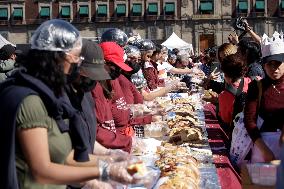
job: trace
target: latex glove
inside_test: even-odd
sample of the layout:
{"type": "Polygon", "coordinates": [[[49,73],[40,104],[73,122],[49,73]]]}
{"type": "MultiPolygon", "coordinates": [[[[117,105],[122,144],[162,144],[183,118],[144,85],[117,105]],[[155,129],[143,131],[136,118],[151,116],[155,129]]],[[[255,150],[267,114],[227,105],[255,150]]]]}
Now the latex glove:
{"type": "Polygon", "coordinates": [[[215,71],[218,69],[216,67],[211,73],[209,77],[210,80],[214,80],[218,78],[220,76],[220,72],[215,71]]]}
{"type": "Polygon", "coordinates": [[[119,149],[110,149],[109,155],[111,159],[115,162],[124,161],[128,159],[129,157],[129,153],[119,149]]]}
{"type": "Polygon", "coordinates": [[[86,183],[82,188],[83,189],[114,189],[111,184],[110,184],[106,182],[101,181],[94,179],[96,180],[92,180],[87,182],[86,183]]]}
{"type": "Polygon", "coordinates": [[[179,89],[180,87],[180,86],[179,82],[172,82],[170,85],[170,91],[175,91],[179,89]]]}
{"type": "Polygon", "coordinates": [[[178,86],[180,86],[180,88],[182,88],[186,87],[186,83],[184,82],[180,82],[179,81],[178,86]]]}
{"type": "Polygon", "coordinates": [[[129,174],[127,170],[128,162],[124,161],[125,162],[111,163],[109,165],[109,175],[110,179],[111,179],[115,181],[125,184],[129,184],[133,182],[134,181],[133,177],[129,174]]]}

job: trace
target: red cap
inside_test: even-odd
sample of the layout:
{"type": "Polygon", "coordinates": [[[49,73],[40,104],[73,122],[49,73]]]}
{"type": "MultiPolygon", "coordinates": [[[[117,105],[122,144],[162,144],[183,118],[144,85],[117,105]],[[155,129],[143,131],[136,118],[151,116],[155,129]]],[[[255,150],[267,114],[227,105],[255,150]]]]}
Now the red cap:
{"type": "Polygon", "coordinates": [[[102,42],[104,43],[100,43],[100,45],[103,51],[105,61],[113,62],[114,63],[122,69],[126,71],[132,71],[132,68],[130,67],[126,64],[125,65],[123,57],[124,55],[124,50],[115,42],[102,42]]]}

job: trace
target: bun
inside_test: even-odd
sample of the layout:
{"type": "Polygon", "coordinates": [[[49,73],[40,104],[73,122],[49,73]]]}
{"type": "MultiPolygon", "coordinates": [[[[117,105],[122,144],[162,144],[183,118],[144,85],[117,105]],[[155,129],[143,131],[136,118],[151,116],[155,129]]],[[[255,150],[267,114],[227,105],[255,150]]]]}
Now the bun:
{"type": "Polygon", "coordinates": [[[137,162],[133,164],[132,164],[127,167],[127,170],[130,175],[133,175],[137,173],[141,176],[144,176],[146,174],[147,170],[147,169],[144,163],[142,162],[137,162]]]}

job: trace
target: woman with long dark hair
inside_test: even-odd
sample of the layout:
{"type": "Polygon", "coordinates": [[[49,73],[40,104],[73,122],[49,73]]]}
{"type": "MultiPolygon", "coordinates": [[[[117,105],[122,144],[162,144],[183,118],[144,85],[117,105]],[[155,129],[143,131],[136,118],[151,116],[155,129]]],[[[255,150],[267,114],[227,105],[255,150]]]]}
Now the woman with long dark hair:
{"type": "Polygon", "coordinates": [[[78,30],[68,23],[61,20],[51,20],[42,24],[35,32],[31,41],[31,49],[25,58],[19,61],[24,68],[14,73],[13,75],[0,85],[0,99],[1,103],[0,112],[0,137],[2,140],[1,147],[3,154],[0,159],[1,165],[1,175],[0,182],[1,188],[25,189],[42,188],[65,188],[68,183],[81,183],[92,179],[99,178],[105,180],[110,177],[117,180],[126,181],[130,182],[133,179],[121,165],[108,164],[103,162],[87,167],[80,167],[63,165],[68,155],[74,150],[73,159],[79,162],[89,161],[87,146],[81,131],[79,117],[64,95],[63,88],[66,82],[65,74],[69,74],[69,79],[72,79],[72,70],[76,68],[81,62],[83,58],[80,56],[82,45],[82,41],[78,30]]]}

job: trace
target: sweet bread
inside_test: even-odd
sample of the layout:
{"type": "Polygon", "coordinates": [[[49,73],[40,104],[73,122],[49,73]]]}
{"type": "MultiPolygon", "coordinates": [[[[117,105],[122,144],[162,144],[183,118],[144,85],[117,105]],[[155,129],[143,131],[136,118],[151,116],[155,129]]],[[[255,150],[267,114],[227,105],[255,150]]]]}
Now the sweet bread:
{"type": "Polygon", "coordinates": [[[133,164],[132,164],[127,167],[127,170],[130,175],[133,175],[137,173],[138,174],[141,176],[145,175],[147,173],[147,169],[144,163],[142,162],[137,162],[133,164]]]}

